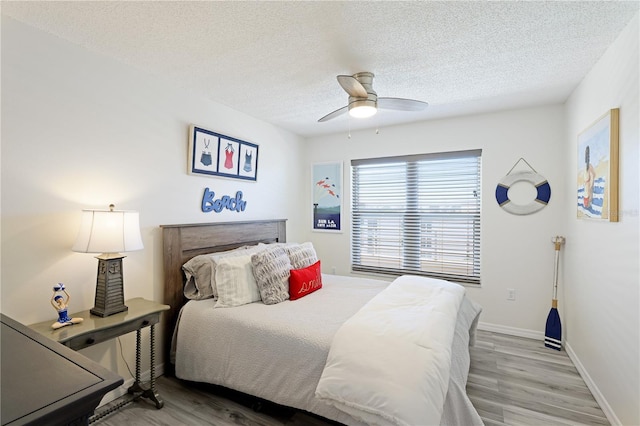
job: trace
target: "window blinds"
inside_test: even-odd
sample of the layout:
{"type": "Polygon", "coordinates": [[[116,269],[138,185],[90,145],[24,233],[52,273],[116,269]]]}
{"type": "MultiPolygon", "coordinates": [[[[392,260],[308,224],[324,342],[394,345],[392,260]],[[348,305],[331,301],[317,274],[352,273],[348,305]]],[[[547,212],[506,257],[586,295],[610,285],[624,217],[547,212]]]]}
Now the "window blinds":
{"type": "Polygon", "coordinates": [[[466,151],[360,160],[352,160],[352,227],[351,246],[352,270],[394,275],[415,274],[465,283],[480,284],[480,226],[481,150],[466,151]]]}

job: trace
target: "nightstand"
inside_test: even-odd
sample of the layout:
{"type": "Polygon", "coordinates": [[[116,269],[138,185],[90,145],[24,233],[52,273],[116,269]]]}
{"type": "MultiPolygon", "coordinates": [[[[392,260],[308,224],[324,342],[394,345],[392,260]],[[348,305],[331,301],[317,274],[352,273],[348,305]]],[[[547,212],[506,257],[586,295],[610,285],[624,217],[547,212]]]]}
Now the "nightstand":
{"type": "MultiPolygon", "coordinates": [[[[67,326],[55,330],[50,327],[55,320],[53,316],[51,320],[28,326],[33,330],[74,350],[78,350],[115,338],[136,330],[136,364],[135,381],[127,392],[137,398],[142,397],[152,400],[159,410],[164,404],[157,393],[155,385],[155,338],[154,325],[159,322],[162,311],[168,310],[170,306],[139,298],[135,298],[126,301],[129,310],[106,317],[102,317],[91,315],[89,310],[71,314],[68,316],[83,318],[83,322],[67,326]],[[147,388],[141,381],[140,363],[141,357],[141,330],[146,327],[150,327],[150,382],[147,388]]],[[[120,404],[110,408],[109,413],[131,402],[125,401],[120,404]]],[[[107,413],[95,414],[98,418],[107,413]]]]}

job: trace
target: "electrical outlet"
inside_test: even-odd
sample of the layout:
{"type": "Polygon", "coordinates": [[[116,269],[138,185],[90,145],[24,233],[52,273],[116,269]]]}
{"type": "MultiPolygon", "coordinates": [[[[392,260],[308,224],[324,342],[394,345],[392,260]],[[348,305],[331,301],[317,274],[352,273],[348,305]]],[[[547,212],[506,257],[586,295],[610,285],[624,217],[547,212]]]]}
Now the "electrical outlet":
{"type": "Polygon", "coordinates": [[[336,273],[336,269],[334,265],[332,268],[332,274],[335,275],[336,273]]]}
{"type": "Polygon", "coordinates": [[[516,290],[512,288],[508,288],[507,291],[507,300],[511,301],[515,301],[516,299],[516,290]]]}

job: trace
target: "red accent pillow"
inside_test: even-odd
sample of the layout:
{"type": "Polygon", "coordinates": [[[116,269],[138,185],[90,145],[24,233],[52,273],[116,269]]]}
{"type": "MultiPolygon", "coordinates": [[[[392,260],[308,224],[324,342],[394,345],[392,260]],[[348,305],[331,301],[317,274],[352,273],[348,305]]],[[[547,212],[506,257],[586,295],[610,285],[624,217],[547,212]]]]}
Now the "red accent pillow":
{"type": "Polygon", "coordinates": [[[290,300],[296,300],[321,288],[322,287],[321,276],[321,267],[319,259],[316,263],[305,268],[299,269],[294,269],[290,270],[289,287],[290,300]]]}

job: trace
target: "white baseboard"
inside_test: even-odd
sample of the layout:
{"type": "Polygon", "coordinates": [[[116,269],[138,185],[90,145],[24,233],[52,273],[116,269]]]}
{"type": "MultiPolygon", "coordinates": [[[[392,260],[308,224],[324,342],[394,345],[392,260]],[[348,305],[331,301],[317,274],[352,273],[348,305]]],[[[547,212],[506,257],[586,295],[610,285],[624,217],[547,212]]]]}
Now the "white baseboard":
{"type": "Polygon", "coordinates": [[[529,338],[537,340],[544,340],[544,332],[540,331],[519,328],[495,324],[479,322],[478,325],[478,329],[482,330],[510,335],[520,337],[529,338]]]}
{"type": "Polygon", "coordinates": [[[581,376],[610,423],[613,425],[623,425],[617,417],[614,411],[589,374],[575,352],[573,350],[569,342],[566,342],[565,349],[569,357],[581,376]]]}
{"type": "MultiPolygon", "coordinates": [[[[132,377],[124,381],[123,385],[105,394],[98,407],[105,405],[119,398],[127,393],[127,389],[134,383],[135,379],[132,377]]],[[[151,379],[150,370],[146,370],[148,371],[141,372],[141,381],[146,383],[151,379]]],[[[164,363],[155,367],[155,372],[156,378],[164,374],[164,363]]]]}

